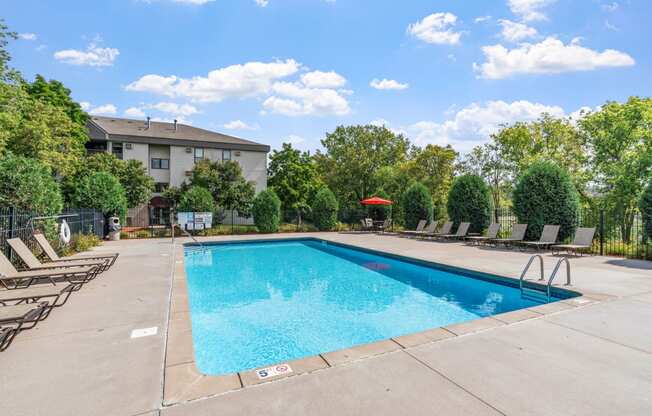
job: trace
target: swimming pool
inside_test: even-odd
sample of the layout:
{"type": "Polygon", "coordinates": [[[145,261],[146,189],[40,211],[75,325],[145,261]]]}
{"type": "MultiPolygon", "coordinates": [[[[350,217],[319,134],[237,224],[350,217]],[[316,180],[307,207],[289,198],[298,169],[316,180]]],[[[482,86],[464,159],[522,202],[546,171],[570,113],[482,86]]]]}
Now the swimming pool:
{"type": "Polygon", "coordinates": [[[538,305],[537,301],[522,298],[518,288],[498,283],[485,275],[393,257],[314,239],[209,244],[204,252],[186,248],[185,263],[188,285],[195,359],[198,368],[203,374],[214,375],[233,373],[380,340],[538,305]]]}

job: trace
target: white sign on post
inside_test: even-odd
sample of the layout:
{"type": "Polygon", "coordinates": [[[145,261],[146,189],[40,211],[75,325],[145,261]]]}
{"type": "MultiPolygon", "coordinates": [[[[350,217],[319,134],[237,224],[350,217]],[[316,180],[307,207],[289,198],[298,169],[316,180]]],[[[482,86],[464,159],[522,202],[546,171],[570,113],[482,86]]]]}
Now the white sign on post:
{"type": "Polygon", "coordinates": [[[207,229],[212,227],[212,218],[213,214],[210,212],[179,212],[177,215],[179,226],[186,230],[200,230],[207,229]]]}

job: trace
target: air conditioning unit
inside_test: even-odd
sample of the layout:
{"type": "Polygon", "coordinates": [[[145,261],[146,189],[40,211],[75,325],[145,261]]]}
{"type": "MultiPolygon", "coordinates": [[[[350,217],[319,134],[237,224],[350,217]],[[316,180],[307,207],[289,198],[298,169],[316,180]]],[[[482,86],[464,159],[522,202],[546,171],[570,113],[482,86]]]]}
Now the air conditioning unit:
{"type": "Polygon", "coordinates": [[[192,175],[192,171],[185,171],[185,176],[190,176],[192,175]]]}
{"type": "Polygon", "coordinates": [[[132,144],[130,143],[126,143],[125,146],[126,149],[131,150],[132,148],[132,144]]]}
{"type": "Polygon", "coordinates": [[[192,153],[192,148],[190,147],[186,147],[185,150],[186,153],[192,153]]]}
{"type": "Polygon", "coordinates": [[[241,154],[241,152],[236,150],[235,152],[234,150],[234,156],[239,157],[241,154]]]}

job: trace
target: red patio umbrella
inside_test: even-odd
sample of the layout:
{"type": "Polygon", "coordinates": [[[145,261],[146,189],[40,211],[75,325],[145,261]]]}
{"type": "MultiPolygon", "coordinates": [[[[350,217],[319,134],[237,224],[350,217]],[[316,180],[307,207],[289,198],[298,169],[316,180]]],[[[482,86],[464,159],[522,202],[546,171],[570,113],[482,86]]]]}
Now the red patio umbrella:
{"type": "Polygon", "coordinates": [[[392,205],[393,201],[385,199],[375,196],[363,200],[359,202],[364,205],[392,205]]]}

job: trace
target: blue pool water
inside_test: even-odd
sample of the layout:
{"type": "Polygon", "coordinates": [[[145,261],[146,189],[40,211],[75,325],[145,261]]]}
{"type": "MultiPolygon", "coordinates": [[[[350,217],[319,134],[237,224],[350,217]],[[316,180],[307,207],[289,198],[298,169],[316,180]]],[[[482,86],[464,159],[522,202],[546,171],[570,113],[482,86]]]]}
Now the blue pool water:
{"type": "Polygon", "coordinates": [[[187,273],[195,357],[198,368],[205,374],[218,375],[246,370],[446,325],[537,305],[533,300],[522,299],[519,289],[440,269],[315,240],[300,240],[210,245],[206,251],[186,250],[185,263],[187,273]]]}

